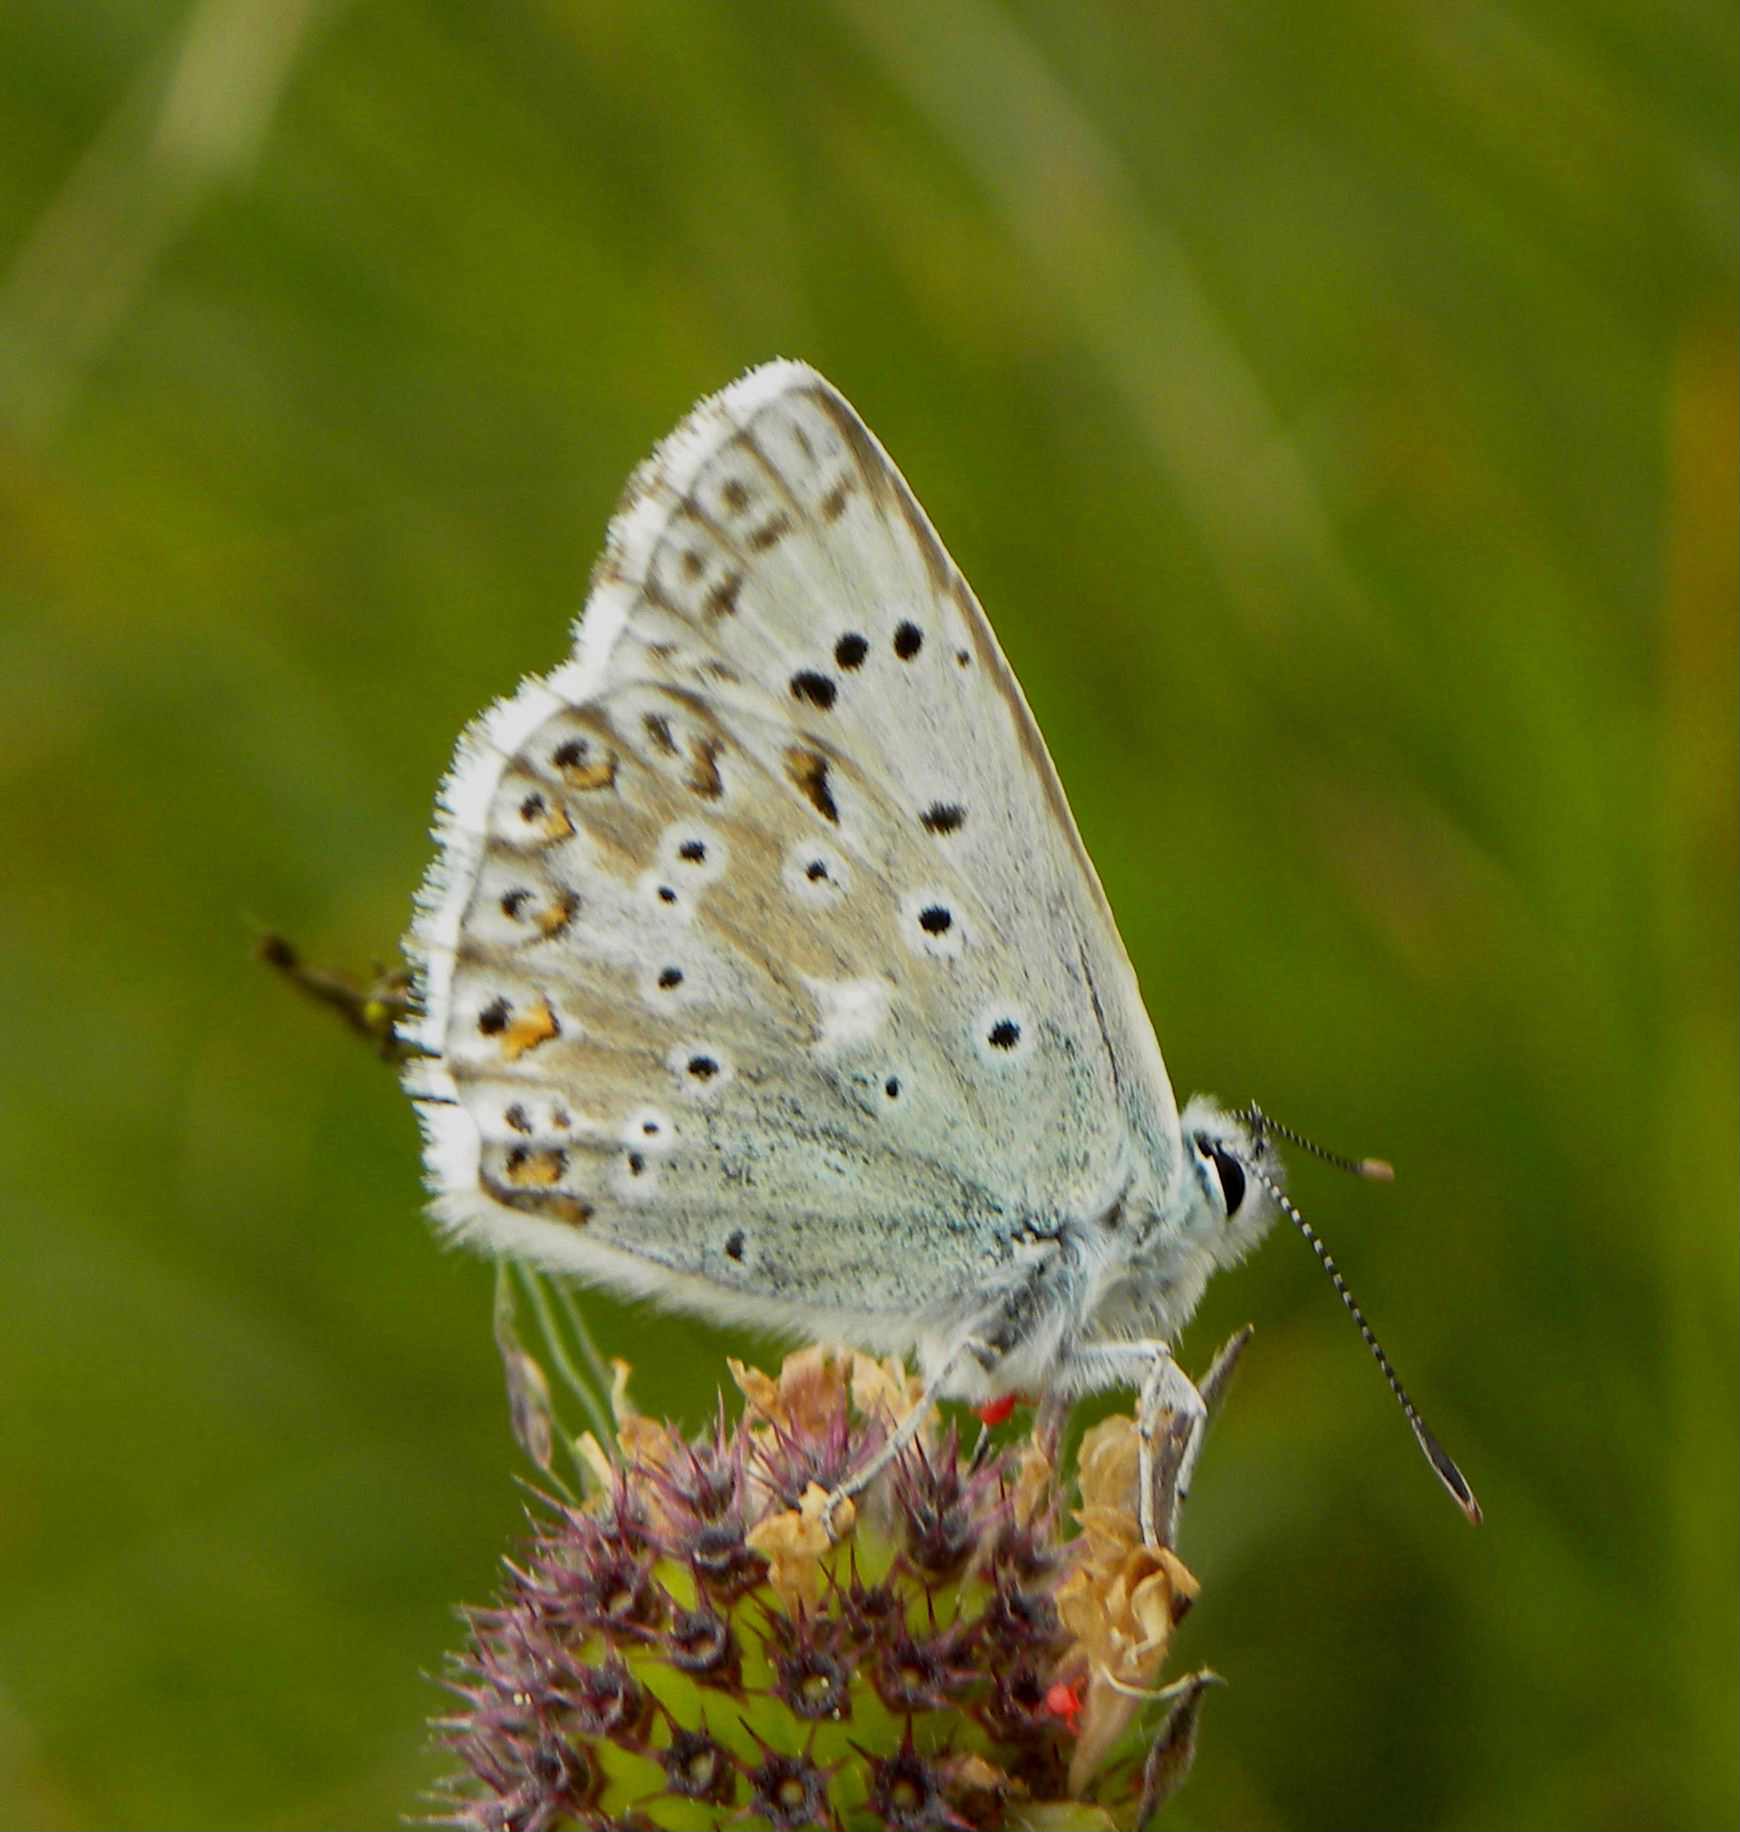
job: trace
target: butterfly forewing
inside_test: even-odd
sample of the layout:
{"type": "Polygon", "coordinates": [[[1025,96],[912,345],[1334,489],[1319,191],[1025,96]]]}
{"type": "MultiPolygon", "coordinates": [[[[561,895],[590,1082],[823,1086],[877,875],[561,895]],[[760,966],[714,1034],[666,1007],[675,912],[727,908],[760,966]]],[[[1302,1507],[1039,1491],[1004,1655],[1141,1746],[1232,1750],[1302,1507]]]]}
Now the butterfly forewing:
{"type": "Polygon", "coordinates": [[[772,1322],[829,1312],[899,1341],[897,1320],[990,1293],[1061,1220],[1094,1214],[1136,1178],[1166,1180],[1178,1149],[1172,1097],[1130,970],[1036,729],[980,609],[904,482],[847,402],[811,369],[770,364],[698,408],[634,477],[605,546],[572,661],[495,708],[468,732],[444,795],[443,842],[414,933],[425,999],[416,1068],[440,1217],[461,1232],[630,1289],[772,1322]]]}

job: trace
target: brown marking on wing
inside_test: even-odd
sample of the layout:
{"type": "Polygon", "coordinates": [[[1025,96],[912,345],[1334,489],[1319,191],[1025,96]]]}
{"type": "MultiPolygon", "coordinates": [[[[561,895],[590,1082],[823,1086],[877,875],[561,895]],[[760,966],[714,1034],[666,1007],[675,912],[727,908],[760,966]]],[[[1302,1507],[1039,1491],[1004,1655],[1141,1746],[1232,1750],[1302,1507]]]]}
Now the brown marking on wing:
{"type": "Polygon", "coordinates": [[[521,1212],[539,1215],[563,1222],[578,1229],[587,1225],[595,1213],[591,1204],[560,1190],[537,1188],[516,1188],[480,1170],[478,1182],[487,1195],[500,1205],[521,1212]]]}
{"type": "Polygon", "coordinates": [[[784,753],[785,769],[790,780],[823,817],[835,825],[839,823],[838,809],[829,784],[829,763],[819,753],[802,746],[790,746],[784,753]]]}
{"type": "Polygon", "coordinates": [[[854,459],[874,503],[886,512],[890,507],[900,514],[925,564],[931,587],[939,595],[947,592],[956,573],[952,561],[907,484],[853,408],[826,386],[809,388],[808,395],[835,425],[854,459]]]}
{"type": "Polygon", "coordinates": [[[565,785],[581,792],[592,792],[613,786],[617,775],[618,759],[613,751],[582,738],[570,738],[559,745],[553,753],[551,760],[565,785]]]}
{"type": "Polygon", "coordinates": [[[576,827],[560,801],[553,801],[540,791],[533,791],[524,797],[518,807],[520,821],[542,845],[555,845],[573,836],[576,827]]]}
{"type": "Polygon", "coordinates": [[[765,553],[776,545],[793,530],[793,522],[788,514],[782,511],[774,514],[763,524],[751,532],[747,543],[754,553],[765,553]]]}
{"type": "Polygon", "coordinates": [[[735,535],[709,513],[692,493],[684,496],[676,506],[675,516],[692,522],[705,531],[720,551],[741,564],[744,558],[743,549],[735,535]]]}
{"type": "Polygon", "coordinates": [[[741,428],[731,443],[732,447],[747,456],[761,472],[774,491],[784,502],[787,512],[801,520],[808,516],[805,504],[779,466],[767,453],[755,436],[751,425],[741,428]]]}
{"type": "Polygon", "coordinates": [[[872,498],[880,506],[887,506],[891,492],[892,469],[883,457],[872,434],[849,404],[828,386],[809,386],[803,392],[833,424],[844,442],[872,498]]]}
{"type": "Polygon", "coordinates": [[[707,612],[715,619],[735,614],[744,579],[743,572],[733,570],[709,590],[704,602],[707,612]]]}
{"type": "Polygon", "coordinates": [[[724,748],[723,741],[708,737],[696,737],[691,744],[692,767],[685,780],[691,790],[705,799],[716,800],[723,795],[723,782],[716,762],[724,748]]]}

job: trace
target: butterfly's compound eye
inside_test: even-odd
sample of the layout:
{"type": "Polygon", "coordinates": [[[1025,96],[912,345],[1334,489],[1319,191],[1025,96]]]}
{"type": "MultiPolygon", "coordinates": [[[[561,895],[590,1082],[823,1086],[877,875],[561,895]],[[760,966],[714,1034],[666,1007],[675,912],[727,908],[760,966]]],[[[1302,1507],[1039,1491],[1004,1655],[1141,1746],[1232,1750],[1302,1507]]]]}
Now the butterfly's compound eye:
{"type": "Polygon", "coordinates": [[[1213,1160],[1221,1185],[1229,1220],[1238,1212],[1246,1192],[1246,1179],[1244,1170],[1238,1159],[1219,1147],[1215,1147],[1212,1152],[1213,1160]]]}
{"type": "Polygon", "coordinates": [[[1226,1215],[1229,1220],[1236,1215],[1245,1197],[1247,1182],[1243,1167],[1238,1159],[1206,1134],[1197,1132],[1193,1141],[1199,1153],[1212,1164],[1220,1185],[1226,1215]]]}

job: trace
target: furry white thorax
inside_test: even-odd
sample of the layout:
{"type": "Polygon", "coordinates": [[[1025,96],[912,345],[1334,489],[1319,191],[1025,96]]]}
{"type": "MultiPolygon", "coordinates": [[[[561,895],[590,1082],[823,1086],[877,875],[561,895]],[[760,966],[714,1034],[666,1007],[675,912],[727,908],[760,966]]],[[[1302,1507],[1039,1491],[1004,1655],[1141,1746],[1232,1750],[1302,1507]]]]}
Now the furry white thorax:
{"type": "Polygon", "coordinates": [[[1072,1351],[1091,1345],[1176,1340],[1194,1312],[1213,1273],[1242,1260],[1270,1231],[1279,1212],[1255,1177],[1248,1180],[1236,1212],[1229,1218],[1221,1180],[1198,1138],[1218,1146],[1242,1164],[1259,1166],[1270,1180],[1282,1185],[1282,1167],[1268,1140],[1207,1096],[1195,1096],[1180,1115],[1185,1148],[1168,1189],[1145,1189],[1137,1182],[1101,1215],[1083,1218],[1060,1229],[1029,1328],[991,1366],[953,1352],[974,1325],[953,1314],[924,1331],[912,1345],[927,1379],[951,1370],[938,1389],[945,1396],[979,1402],[1011,1392],[1075,1398],[1099,1385],[1076,1360],[1072,1351]]]}

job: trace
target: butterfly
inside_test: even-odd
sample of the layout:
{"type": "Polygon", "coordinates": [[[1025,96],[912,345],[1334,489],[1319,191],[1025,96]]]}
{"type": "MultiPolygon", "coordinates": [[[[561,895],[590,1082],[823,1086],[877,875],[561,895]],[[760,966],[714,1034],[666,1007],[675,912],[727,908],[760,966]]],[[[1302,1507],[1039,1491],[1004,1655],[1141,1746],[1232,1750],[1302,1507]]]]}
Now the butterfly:
{"type": "MultiPolygon", "coordinates": [[[[883,1447],[891,1456],[932,1401],[1137,1387],[1149,1422],[1168,1412],[1189,1426],[1183,1488],[1200,1444],[1204,1405],[1169,1348],[1214,1271],[1244,1256],[1289,1204],[1267,1119],[1196,1098],[1179,1111],[1131,963],[1036,722],[977,600],[894,463],[843,395],[808,365],[775,360],[700,403],[631,478],[598,561],[570,659],[493,706],[466,730],[439,797],[438,842],[409,939],[417,1008],[406,1080],[420,1114],[435,1218],[457,1239],[682,1312],[917,1358],[925,1399],[883,1447]]],[[[1478,1506],[1383,1362],[1435,1470],[1473,1518],[1478,1506]]]]}

